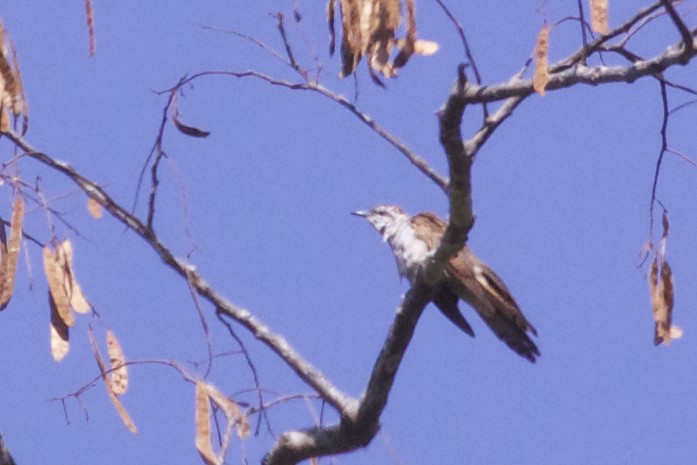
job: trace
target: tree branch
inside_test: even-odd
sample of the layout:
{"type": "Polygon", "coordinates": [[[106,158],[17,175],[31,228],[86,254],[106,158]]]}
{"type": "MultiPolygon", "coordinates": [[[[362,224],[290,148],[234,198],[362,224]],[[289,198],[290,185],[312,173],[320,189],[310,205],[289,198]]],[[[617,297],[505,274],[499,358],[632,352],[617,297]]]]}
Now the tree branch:
{"type": "Polygon", "coordinates": [[[285,432],[281,435],[263,461],[264,465],[292,465],[314,456],[337,454],[364,447],[373,439],[380,427],[379,420],[385,407],[399,367],[413,335],[419,318],[432,298],[435,286],[443,274],[446,263],[463,245],[474,220],[471,208],[471,195],[470,172],[473,157],[468,154],[462,141],[460,127],[465,106],[464,94],[467,83],[464,73],[464,64],[458,68],[458,78],[456,84],[440,114],[441,142],[445,149],[450,169],[451,179],[449,193],[451,205],[451,218],[443,240],[432,261],[418,276],[399,308],[373,369],[365,392],[361,398],[357,408],[344,411],[339,424],[324,427],[285,432]]]}
{"type": "MultiPolygon", "coordinates": [[[[578,84],[596,85],[617,82],[631,83],[640,78],[658,74],[670,67],[676,65],[684,65],[697,55],[697,48],[684,48],[681,42],[670,47],[662,54],[649,59],[638,61],[626,67],[622,66],[607,67],[603,66],[587,67],[583,65],[578,65],[574,68],[550,75],[546,90],[550,91],[568,87],[578,84]]],[[[506,83],[484,86],[468,86],[464,97],[467,103],[477,103],[493,101],[516,97],[526,97],[534,92],[532,80],[522,80],[514,79],[506,83]]]]}
{"type": "Polygon", "coordinates": [[[223,314],[234,319],[285,361],[298,376],[326,399],[328,403],[341,412],[347,410],[355,401],[335,387],[323,374],[308,362],[280,335],[273,332],[247,310],[236,306],[214,290],[194,268],[175,256],[142,221],[118,204],[99,186],[79,173],[71,165],[53,158],[35,149],[18,135],[11,131],[4,134],[29,157],[66,176],[72,181],[89,197],[96,201],[115,218],[143,239],[156,253],[165,264],[175,271],[193,287],[200,296],[207,300],[223,314]]]}

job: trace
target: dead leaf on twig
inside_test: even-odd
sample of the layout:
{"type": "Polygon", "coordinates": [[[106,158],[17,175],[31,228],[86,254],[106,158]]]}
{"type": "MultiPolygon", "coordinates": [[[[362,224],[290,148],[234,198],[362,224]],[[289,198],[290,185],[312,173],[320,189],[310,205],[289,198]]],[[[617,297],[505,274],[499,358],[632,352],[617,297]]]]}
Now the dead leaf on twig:
{"type": "Polygon", "coordinates": [[[533,85],[534,90],[540,95],[544,96],[546,92],[546,87],[549,80],[548,65],[549,39],[550,28],[546,23],[539,32],[534,54],[535,58],[533,85]]]}
{"type": "Polygon", "coordinates": [[[180,121],[178,114],[173,116],[173,121],[177,129],[184,134],[192,137],[201,138],[205,138],[211,133],[194,127],[186,125],[180,121]]]}
{"type": "Polygon", "coordinates": [[[383,85],[376,73],[391,79],[397,75],[397,69],[405,65],[413,54],[431,55],[439,48],[436,42],[418,40],[415,16],[415,0],[404,0],[406,8],[406,15],[402,15],[402,0],[329,0],[327,7],[327,17],[330,34],[330,54],[334,51],[335,37],[334,26],[335,2],[339,1],[341,7],[342,41],[341,49],[342,63],[341,78],[353,74],[363,56],[367,57],[370,76],[376,84],[383,85]],[[406,22],[406,35],[402,38],[396,38],[396,31],[402,21],[406,22]],[[392,61],[392,53],[395,47],[398,51],[396,58],[392,61]]]}

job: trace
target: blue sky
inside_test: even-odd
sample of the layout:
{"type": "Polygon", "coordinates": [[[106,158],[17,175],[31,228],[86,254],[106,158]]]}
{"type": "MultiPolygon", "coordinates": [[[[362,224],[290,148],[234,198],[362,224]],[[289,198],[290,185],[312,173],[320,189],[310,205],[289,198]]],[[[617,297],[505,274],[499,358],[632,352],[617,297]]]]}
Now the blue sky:
{"type": "MultiPolygon", "coordinates": [[[[475,223],[469,245],[503,277],[537,332],[542,357],[534,367],[511,352],[461,303],[477,337],[466,338],[430,306],[422,317],[390,397],[381,432],[367,449],[338,459],[340,463],[622,464],[689,463],[697,452],[693,436],[697,426],[695,349],[697,260],[694,167],[672,156],[665,158],[658,194],[672,218],[667,256],[676,277],[675,321],[686,334],[668,348],[652,346],[653,328],[645,268],[639,268],[641,247],[648,238],[648,209],[655,163],[660,147],[661,106],[658,83],[645,78],[631,85],[581,86],[527,99],[479,153],[473,170],[475,223]]],[[[212,132],[208,139],[190,139],[168,126],[164,143],[171,162],[163,168],[155,229],[178,256],[188,256],[200,272],[228,298],[259,316],[348,394],[360,395],[407,283],[399,280],[389,249],[368,225],[348,213],[380,203],[398,203],[411,213],[426,210],[447,214],[447,198],[390,146],[338,105],[314,94],[275,88],[253,79],[210,77],[197,80],[179,101],[184,122],[212,132]]],[[[289,11],[290,2],[94,2],[97,54],[90,59],[83,6],[8,0],[0,14],[18,49],[30,113],[29,141],[38,148],[76,167],[128,207],[133,200],[137,177],[156,135],[166,98],[152,92],[172,87],[181,76],[205,70],[259,70],[282,79],[297,80],[292,71],[249,42],[201,26],[241,31],[283,49],[270,12],[289,11]]],[[[123,401],[140,430],[135,437],[122,426],[100,384],[83,395],[88,421],[76,401],[67,401],[68,425],[60,403],[48,400],[75,391],[98,374],[86,335],[90,317],[80,317],[71,335],[71,353],[58,365],[50,357],[48,337],[48,309],[39,248],[29,245],[29,264],[21,260],[15,297],[0,317],[1,431],[19,464],[200,463],[194,444],[194,387],[170,369],[148,364],[131,369],[131,386],[123,401]]],[[[116,332],[129,360],[178,359],[193,373],[203,373],[187,362],[205,359],[205,340],[185,283],[163,266],[147,246],[112,219],[93,220],[85,210],[85,197],[67,180],[27,159],[19,166],[27,183],[40,177],[43,192],[86,239],[57,224],[57,236],[74,240],[76,275],[107,326],[116,332]]],[[[417,11],[420,37],[438,41],[442,48],[431,58],[415,57],[386,90],[371,85],[363,64],[358,71],[358,105],[442,173],[446,172],[435,113],[447,97],[463,54],[456,32],[434,3],[421,1],[417,11]]],[[[452,10],[464,25],[486,83],[503,82],[520,69],[531,53],[543,18],[535,2],[483,2],[458,5],[452,10]]],[[[336,92],[353,98],[354,80],[338,80],[339,59],[328,57],[324,7],[301,1],[302,23],[288,26],[299,61],[310,68],[316,54],[324,66],[320,82],[336,92]]],[[[268,351],[239,328],[270,396],[311,391],[268,351]]],[[[250,402],[251,375],[240,355],[221,359],[210,380],[226,393],[250,402]]],[[[671,118],[670,145],[694,157],[696,142],[692,107],[671,118]]],[[[313,415],[302,401],[270,411],[273,432],[312,425],[313,415]]],[[[651,57],[679,38],[665,21],[637,37],[637,52],[651,57]]],[[[560,59],[578,48],[578,24],[567,22],[552,30],[550,62],[560,59]]],[[[256,464],[274,439],[264,430],[228,455],[229,464],[245,455],[256,464]]],[[[45,241],[50,236],[44,211],[29,207],[25,229],[45,241]]],[[[611,2],[610,23],[616,26],[646,3],[611,2]]],[[[576,2],[549,2],[546,17],[552,23],[575,12],[576,2]]],[[[205,306],[217,351],[236,348],[205,306]]],[[[669,78],[695,88],[694,66],[669,71],[669,78]]],[[[479,111],[466,110],[465,135],[480,123],[479,111]]],[[[0,211],[9,217],[12,191],[5,185],[0,211]]],[[[7,142],[0,141],[6,159],[13,152],[7,142]]],[[[673,106],[688,99],[673,93],[673,106]]]]}

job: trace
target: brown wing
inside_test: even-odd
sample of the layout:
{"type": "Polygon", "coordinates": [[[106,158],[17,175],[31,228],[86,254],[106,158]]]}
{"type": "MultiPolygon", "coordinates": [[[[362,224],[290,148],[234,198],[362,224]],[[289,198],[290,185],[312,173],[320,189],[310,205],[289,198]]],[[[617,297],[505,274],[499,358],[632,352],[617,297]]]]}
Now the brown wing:
{"type": "Polygon", "coordinates": [[[437,248],[441,241],[443,235],[447,226],[447,224],[435,214],[430,212],[425,212],[414,215],[410,220],[412,227],[414,230],[417,238],[425,242],[430,250],[437,248]]]}
{"type": "MultiPolygon", "coordinates": [[[[447,224],[435,214],[430,212],[424,212],[413,216],[410,220],[417,238],[425,242],[430,250],[437,248],[445,231],[447,224]]],[[[445,283],[440,290],[434,295],[433,302],[436,306],[443,314],[447,318],[461,330],[470,336],[474,336],[473,330],[460,311],[458,307],[458,303],[459,297],[445,283]]]]}
{"type": "Polygon", "coordinates": [[[446,268],[449,276],[449,283],[452,289],[464,300],[473,307],[495,334],[517,353],[534,363],[540,352],[527,333],[537,334],[535,329],[525,318],[503,281],[485,264],[475,257],[466,246],[450,262],[446,268]]]}

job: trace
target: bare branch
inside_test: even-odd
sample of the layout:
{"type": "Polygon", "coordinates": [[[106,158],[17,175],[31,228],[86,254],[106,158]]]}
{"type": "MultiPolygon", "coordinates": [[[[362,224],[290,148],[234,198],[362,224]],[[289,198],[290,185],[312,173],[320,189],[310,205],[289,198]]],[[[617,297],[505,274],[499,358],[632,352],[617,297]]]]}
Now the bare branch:
{"type": "MultiPolygon", "coordinates": [[[[659,74],[671,66],[685,64],[697,55],[697,51],[693,48],[683,48],[681,43],[669,47],[664,53],[649,59],[635,62],[631,65],[626,67],[620,66],[608,67],[604,66],[588,67],[580,65],[562,72],[552,73],[552,69],[558,68],[558,65],[551,66],[549,80],[545,90],[549,91],[564,88],[579,84],[586,84],[595,86],[600,84],[620,82],[630,83],[640,78],[659,74]]],[[[492,101],[515,97],[525,97],[534,92],[532,80],[516,80],[505,83],[486,86],[468,86],[465,97],[468,103],[476,103],[492,101]]]]}
{"type": "Polygon", "coordinates": [[[654,209],[657,198],[657,189],[661,166],[665,154],[668,149],[667,135],[667,131],[670,113],[669,108],[666,86],[663,81],[659,81],[660,87],[663,115],[661,130],[661,146],[654,173],[654,177],[652,187],[649,214],[649,237],[652,237],[654,220],[654,209]]]}
{"type": "Polygon", "coordinates": [[[462,141],[460,127],[465,106],[464,94],[467,83],[464,73],[464,64],[458,68],[458,78],[445,106],[440,112],[441,142],[446,151],[450,168],[451,182],[450,186],[451,218],[443,240],[432,261],[419,275],[400,306],[371,374],[366,390],[356,410],[348,409],[343,411],[341,422],[336,425],[286,432],[278,439],[263,461],[264,465],[292,465],[311,457],[342,453],[367,445],[379,431],[379,420],[385,407],[400,364],[413,335],[417,322],[433,295],[434,288],[443,272],[447,260],[463,246],[468,232],[474,221],[471,209],[470,171],[472,158],[466,151],[462,141]]]}
{"type": "Polygon", "coordinates": [[[333,406],[339,411],[345,411],[355,402],[331,383],[323,374],[308,362],[280,335],[273,332],[247,310],[235,305],[214,290],[193,267],[175,256],[143,222],[116,202],[99,186],[79,173],[70,165],[35,149],[22,138],[13,132],[8,132],[4,134],[29,157],[66,176],[72,181],[89,197],[95,200],[116,219],[130,229],[150,245],[163,262],[185,279],[189,279],[190,284],[195,288],[197,293],[226,315],[234,319],[285,361],[288,366],[304,381],[324,397],[333,406]]]}
{"type": "Polygon", "coordinates": [[[251,70],[246,72],[223,71],[207,71],[198,73],[180,80],[176,86],[162,92],[170,92],[203,76],[229,76],[239,78],[254,77],[274,86],[284,87],[293,90],[302,90],[314,92],[340,105],[348,110],[361,121],[400,152],[414,166],[443,191],[447,192],[448,181],[431,168],[423,159],[410,150],[407,146],[368,115],[360,110],[356,105],[343,96],[332,92],[315,81],[310,81],[303,83],[297,83],[276,79],[266,74],[251,70]]]}

